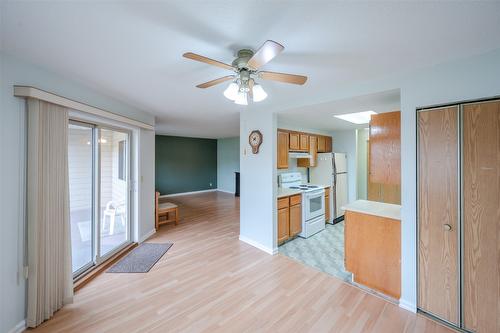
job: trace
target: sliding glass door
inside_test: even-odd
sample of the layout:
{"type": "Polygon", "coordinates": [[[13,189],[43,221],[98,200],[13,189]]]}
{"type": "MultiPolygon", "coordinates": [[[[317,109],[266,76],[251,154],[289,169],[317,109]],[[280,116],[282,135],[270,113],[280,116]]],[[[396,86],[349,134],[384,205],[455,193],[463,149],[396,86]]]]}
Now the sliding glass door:
{"type": "Polygon", "coordinates": [[[128,192],[128,151],[128,133],[115,130],[103,128],[99,129],[100,163],[100,208],[99,212],[100,216],[99,247],[101,256],[105,256],[124,243],[128,241],[129,237],[128,228],[128,192]]]}
{"type": "Polygon", "coordinates": [[[69,166],[71,239],[72,247],[73,273],[75,277],[83,273],[94,265],[98,264],[121,249],[130,242],[129,204],[130,196],[129,184],[130,180],[130,162],[129,145],[130,135],[128,131],[104,127],[96,124],[90,124],[72,121],[69,126],[68,148],[69,166]]]}
{"type": "Polygon", "coordinates": [[[91,125],[76,123],[70,123],[69,127],[68,142],[69,189],[70,191],[70,218],[71,230],[72,262],[73,272],[77,274],[87,269],[93,265],[94,261],[94,245],[93,241],[94,225],[93,221],[94,211],[94,174],[93,169],[94,161],[94,129],[91,125]]]}

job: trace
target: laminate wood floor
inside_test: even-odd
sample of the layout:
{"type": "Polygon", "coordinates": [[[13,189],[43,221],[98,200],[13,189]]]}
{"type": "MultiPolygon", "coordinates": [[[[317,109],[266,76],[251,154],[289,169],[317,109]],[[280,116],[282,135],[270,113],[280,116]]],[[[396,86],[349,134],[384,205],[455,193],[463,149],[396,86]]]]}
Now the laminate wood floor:
{"type": "Polygon", "coordinates": [[[146,274],[130,274],[103,273],[75,294],[74,303],[59,310],[53,318],[32,331],[37,332],[386,332],[450,332],[449,329],[422,316],[411,313],[327,274],[306,266],[282,255],[272,256],[238,240],[239,230],[239,200],[232,195],[218,192],[200,194],[168,199],[179,204],[181,219],[179,226],[165,225],[148,242],[174,242],[173,246],[161,260],[146,274]]]}

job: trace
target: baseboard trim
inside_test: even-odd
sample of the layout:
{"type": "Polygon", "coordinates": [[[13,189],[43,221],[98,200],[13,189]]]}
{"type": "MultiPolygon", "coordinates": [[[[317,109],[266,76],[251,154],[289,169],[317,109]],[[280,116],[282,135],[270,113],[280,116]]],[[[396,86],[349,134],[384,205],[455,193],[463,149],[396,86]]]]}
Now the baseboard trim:
{"type": "Polygon", "coordinates": [[[20,333],[25,331],[26,329],[26,320],[24,319],[13,327],[8,333],[20,333]]]}
{"type": "Polygon", "coordinates": [[[218,190],[216,189],[210,189],[208,190],[204,190],[187,192],[177,193],[172,194],[160,195],[159,198],[163,198],[179,196],[187,195],[204,193],[209,192],[214,192],[218,190]]]}
{"type": "Polygon", "coordinates": [[[252,246],[256,248],[269,254],[274,255],[278,253],[278,252],[277,248],[273,249],[272,249],[261,244],[244,236],[240,235],[239,238],[239,240],[252,246]]]}
{"type": "Polygon", "coordinates": [[[226,193],[233,194],[234,196],[235,192],[233,191],[229,191],[221,189],[217,189],[217,191],[226,193]]]}
{"type": "Polygon", "coordinates": [[[141,237],[140,238],[138,241],[139,244],[142,243],[148,239],[156,233],[156,229],[153,229],[141,237]]]}
{"type": "Polygon", "coordinates": [[[403,299],[400,299],[399,302],[399,307],[403,308],[404,309],[413,313],[416,313],[417,311],[416,305],[407,301],[403,299]]]}

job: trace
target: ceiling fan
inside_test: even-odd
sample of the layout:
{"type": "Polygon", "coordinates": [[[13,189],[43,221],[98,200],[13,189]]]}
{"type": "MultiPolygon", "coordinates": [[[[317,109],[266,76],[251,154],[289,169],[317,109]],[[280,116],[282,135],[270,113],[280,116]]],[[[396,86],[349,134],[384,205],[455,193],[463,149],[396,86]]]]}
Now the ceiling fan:
{"type": "Polygon", "coordinates": [[[183,57],[233,71],[235,73],[197,85],[198,88],[206,88],[228,81],[232,81],[224,92],[224,96],[238,104],[247,106],[249,97],[255,102],[260,102],[266,98],[267,94],[260,84],[256,83],[256,79],[270,80],[293,84],[302,85],[307,81],[307,76],[265,71],[258,70],[284,50],[284,46],[272,40],[268,40],[255,52],[249,49],[242,49],[238,51],[237,58],[233,61],[231,65],[190,52],[183,54],[183,57]]]}

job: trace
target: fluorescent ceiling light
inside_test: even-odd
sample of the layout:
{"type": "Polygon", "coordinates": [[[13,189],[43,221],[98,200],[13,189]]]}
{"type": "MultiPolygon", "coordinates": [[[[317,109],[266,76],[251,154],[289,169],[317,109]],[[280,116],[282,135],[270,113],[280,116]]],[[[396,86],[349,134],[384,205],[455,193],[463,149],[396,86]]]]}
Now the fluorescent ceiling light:
{"type": "Polygon", "coordinates": [[[334,115],[334,117],[350,122],[356,124],[366,124],[370,122],[371,116],[371,115],[376,114],[378,114],[376,112],[369,110],[371,111],[365,111],[361,112],[353,113],[338,115],[334,115]]]}

